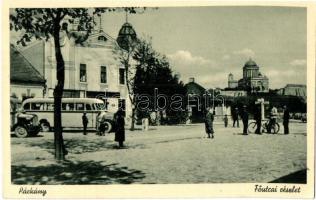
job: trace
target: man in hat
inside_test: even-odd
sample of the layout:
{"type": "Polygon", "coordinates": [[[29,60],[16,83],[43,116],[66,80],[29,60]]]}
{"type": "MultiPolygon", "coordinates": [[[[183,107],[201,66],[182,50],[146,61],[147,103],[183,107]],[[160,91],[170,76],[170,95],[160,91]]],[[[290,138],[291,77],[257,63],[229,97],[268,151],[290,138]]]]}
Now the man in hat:
{"type": "Polygon", "coordinates": [[[87,133],[88,117],[87,119],[86,112],[84,112],[82,117],[83,129],[83,134],[86,135],[87,133]]]}
{"type": "Polygon", "coordinates": [[[289,134],[289,117],[290,119],[289,111],[287,107],[287,106],[282,107],[284,108],[283,118],[284,134],[289,134]]]}
{"type": "Polygon", "coordinates": [[[273,134],[275,134],[275,130],[274,127],[276,123],[277,119],[278,112],[276,107],[274,106],[273,106],[270,113],[270,120],[268,125],[268,129],[267,132],[270,133],[271,133],[271,129],[273,129],[273,134]]]}
{"type": "Polygon", "coordinates": [[[246,104],[245,106],[244,104],[242,114],[243,130],[243,135],[248,135],[247,131],[248,129],[248,113],[246,108],[246,104]]]}
{"type": "Polygon", "coordinates": [[[256,131],[254,132],[257,134],[261,134],[261,126],[262,116],[260,107],[257,106],[254,113],[254,120],[256,121],[257,127],[256,131]]]}
{"type": "Polygon", "coordinates": [[[205,129],[206,133],[208,136],[208,138],[214,138],[213,122],[214,120],[213,110],[211,107],[207,109],[207,112],[205,116],[205,129]]]}
{"type": "Polygon", "coordinates": [[[233,110],[232,114],[233,122],[233,127],[235,127],[235,123],[237,123],[237,127],[239,128],[239,122],[238,118],[239,112],[237,107],[233,110]]]}

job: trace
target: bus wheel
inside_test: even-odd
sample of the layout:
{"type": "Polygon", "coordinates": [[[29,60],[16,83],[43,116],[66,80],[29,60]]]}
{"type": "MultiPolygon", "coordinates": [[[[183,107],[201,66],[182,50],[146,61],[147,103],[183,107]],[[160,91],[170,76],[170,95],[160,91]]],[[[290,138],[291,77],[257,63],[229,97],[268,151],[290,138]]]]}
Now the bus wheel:
{"type": "Polygon", "coordinates": [[[108,133],[112,130],[112,126],[111,122],[107,121],[105,121],[104,124],[104,133],[108,133]]]}
{"type": "Polygon", "coordinates": [[[20,138],[24,138],[28,136],[28,133],[25,127],[18,125],[15,129],[15,135],[20,138]]]}
{"type": "Polygon", "coordinates": [[[41,122],[40,125],[42,131],[45,132],[49,132],[50,130],[50,124],[47,122],[41,122]]]}

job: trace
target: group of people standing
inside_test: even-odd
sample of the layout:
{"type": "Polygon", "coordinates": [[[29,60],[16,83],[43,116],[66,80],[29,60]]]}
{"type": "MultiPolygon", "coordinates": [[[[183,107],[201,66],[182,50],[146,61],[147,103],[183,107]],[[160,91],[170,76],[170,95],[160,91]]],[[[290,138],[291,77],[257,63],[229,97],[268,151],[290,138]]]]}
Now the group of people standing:
{"type": "MultiPolygon", "coordinates": [[[[125,135],[125,124],[124,113],[122,109],[119,109],[114,115],[113,122],[114,120],[115,137],[114,141],[118,142],[118,144],[119,148],[120,148],[124,147],[125,135]]],[[[97,125],[96,123],[97,132],[96,134],[100,136],[104,136],[105,134],[105,128],[106,114],[104,111],[100,111],[98,114],[97,119],[97,125]]],[[[87,126],[89,122],[89,121],[85,111],[82,116],[83,132],[84,135],[87,135],[87,126]]]]}
{"type": "MultiPolygon", "coordinates": [[[[245,104],[240,111],[236,106],[236,108],[232,110],[232,114],[233,126],[239,128],[239,117],[240,117],[243,123],[243,135],[248,135],[248,130],[249,114],[247,110],[247,106],[245,104]]],[[[207,111],[205,117],[205,130],[208,136],[208,138],[214,138],[214,130],[213,126],[214,116],[215,114],[212,108],[208,108],[206,109],[207,111]]],[[[257,127],[255,133],[256,134],[263,134],[261,133],[262,127],[262,115],[261,110],[258,106],[254,113],[254,120],[256,121],[257,127]]],[[[269,118],[269,122],[267,128],[267,133],[271,133],[271,127],[273,127],[276,123],[278,112],[276,107],[272,107],[271,110],[269,118]]],[[[290,115],[287,106],[283,106],[283,118],[284,134],[289,134],[289,123],[290,115]]],[[[224,117],[224,124],[226,128],[228,124],[228,118],[226,114],[224,117]]]]}

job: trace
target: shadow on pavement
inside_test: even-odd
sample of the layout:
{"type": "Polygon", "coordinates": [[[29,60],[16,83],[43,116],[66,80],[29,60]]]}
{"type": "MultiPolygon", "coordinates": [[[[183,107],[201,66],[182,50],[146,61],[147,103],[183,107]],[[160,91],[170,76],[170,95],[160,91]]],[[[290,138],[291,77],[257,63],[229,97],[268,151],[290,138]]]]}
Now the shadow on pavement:
{"type": "MultiPolygon", "coordinates": [[[[117,142],[113,141],[100,139],[98,140],[87,140],[83,138],[84,139],[79,139],[65,140],[64,143],[66,148],[69,153],[76,154],[88,153],[101,151],[105,150],[109,150],[118,149],[117,146],[118,146],[117,142]]],[[[39,147],[47,151],[52,154],[54,154],[54,143],[53,139],[48,141],[40,141],[27,144],[28,146],[35,147],[39,147]]],[[[146,147],[147,146],[141,144],[137,144],[135,145],[127,145],[123,148],[126,149],[145,149],[146,147]]]]}
{"type": "Polygon", "coordinates": [[[118,164],[103,165],[99,162],[89,161],[76,162],[70,161],[66,161],[59,164],[55,164],[46,166],[30,167],[23,165],[16,166],[16,165],[11,166],[12,174],[11,180],[13,184],[25,184],[29,185],[34,184],[44,184],[48,185],[61,184],[130,184],[142,179],[145,178],[145,174],[138,170],[133,170],[126,167],[120,167],[116,165],[118,164]]]}
{"type": "Polygon", "coordinates": [[[305,184],[307,183],[306,178],[307,180],[306,175],[306,169],[302,170],[301,170],[290,174],[277,179],[270,182],[268,183],[301,183],[305,184]]]}
{"type": "MultiPolygon", "coordinates": [[[[29,136],[26,138],[31,138],[44,137],[43,135],[37,135],[33,136],[29,136]]],[[[11,136],[13,138],[18,138],[16,135],[11,133],[10,137],[11,136]]],[[[21,139],[23,139],[22,137],[21,139]]]]}

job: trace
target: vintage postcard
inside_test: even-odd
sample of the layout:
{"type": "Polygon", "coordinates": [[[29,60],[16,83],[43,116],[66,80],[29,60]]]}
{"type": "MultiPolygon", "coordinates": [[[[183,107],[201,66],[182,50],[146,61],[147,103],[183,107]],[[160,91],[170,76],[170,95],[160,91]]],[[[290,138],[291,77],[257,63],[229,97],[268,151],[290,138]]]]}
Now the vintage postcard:
{"type": "Polygon", "coordinates": [[[282,2],[275,3],[253,2],[175,1],[171,2],[139,1],[17,1],[3,2],[2,86],[3,90],[2,135],[4,142],[4,198],[41,198],[185,198],[238,197],[312,198],[314,194],[315,68],[315,19],[316,3],[282,2]]]}

